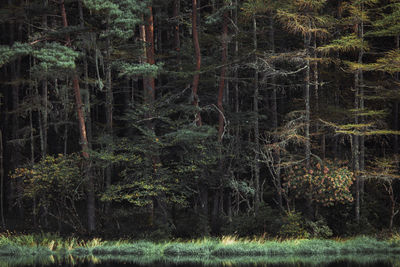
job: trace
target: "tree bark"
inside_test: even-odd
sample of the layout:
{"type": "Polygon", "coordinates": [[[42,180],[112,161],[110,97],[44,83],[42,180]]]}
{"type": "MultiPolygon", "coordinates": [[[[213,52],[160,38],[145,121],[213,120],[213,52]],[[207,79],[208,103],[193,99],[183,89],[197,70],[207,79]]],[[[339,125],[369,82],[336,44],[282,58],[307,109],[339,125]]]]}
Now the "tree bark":
{"type": "Polygon", "coordinates": [[[197,110],[196,111],[195,119],[196,123],[197,126],[201,126],[202,122],[200,113],[199,108],[199,103],[198,92],[199,80],[201,64],[201,55],[200,50],[198,33],[197,24],[198,19],[197,16],[197,0],[192,0],[192,27],[193,43],[195,50],[196,67],[194,77],[193,75],[192,90],[193,104],[197,110]]]}
{"type": "MultiPolygon", "coordinates": [[[[84,108],[85,122],[87,132],[88,146],[90,150],[92,146],[92,130],[91,107],[91,99],[90,101],[91,94],[88,81],[89,79],[88,53],[88,49],[85,47],[83,48],[84,52],[83,60],[84,68],[84,95],[81,91],[81,93],[83,97],[84,108]]],[[[83,29],[84,28],[83,5],[81,0],[78,1],[79,15],[80,25],[83,29]]]]}
{"type": "Polygon", "coordinates": [[[221,62],[222,66],[220,76],[217,105],[219,110],[218,142],[222,142],[223,135],[224,131],[224,117],[223,100],[223,96],[225,87],[226,71],[227,58],[228,26],[228,13],[224,12],[223,18],[222,35],[222,58],[221,62]]]}
{"type": "MultiPolygon", "coordinates": [[[[273,130],[276,132],[278,129],[278,112],[277,95],[276,76],[272,75],[271,79],[272,93],[272,112],[273,130]]],[[[281,178],[280,176],[281,174],[280,166],[278,166],[276,170],[277,170],[275,180],[275,186],[278,206],[282,212],[284,210],[283,205],[281,178]]],[[[274,18],[273,14],[270,14],[269,24],[270,22],[269,40],[270,50],[273,56],[275,53],[275,35],[274,18]]],[[[279,149],[275,149],[273,157],[274,157],[274,163],[280,163],[280,153],[279,149]]],[[[274,134],[274,143],[279,142],[277,134],[274,134]]],[[[274,64],[272,62],[272,68],[275,68],[274,64]]]]}
{"type": "MultiPolygon", "coordinates": [[[[111,58],[111,47],[110,36],[108,35],[106,39],[106,56],[107,60],[106,71],[106,118],[107,116],[106,123],[106,130],[111,142],[112,143],[108,144],[107,151],[108,153],[112,153],[113,131],[113,96],[112,81],[111,58]]],[[[109,162],[106,168],[106,190],[111,186],[112,177],[112,173],[113,167],[112,162],[109,162]]],[[[105,206],[105,213],[108,214],[110,206],[108,202],[105,206]]]]}
{"type": "Polygon", "coordinates": [[[306,165],[306,169],[309,170],[311,166],[311,151],[310,128],[310,58],[309,60],[310,54],[310,48],[311,34],[307,33],[305,37],[306,61],[305,87],[304,97],[305,99],[305,153],[306,165]]]}
{"type": "MultiPolygon", "coordinates": [[[[79,129],[81,141],[82,155],[84,159],[85,163],[85,174],[87,178],[87,189],[88,193],[87,200],[87,208],[88,230],[89,234],[92,234],[96,230],[95,223],[95,200],[94,183],[93,178],[90,172],[90,166],[88,150],[88,142],[86,130],[85,119],[83,109],[83,105],[80,91],[79,80],[78,75],[75,70],[73,77],[73,85],[77,115],[78,115],[79,129]]],[[[63,0],[60,5],[63,24],[64,28],[68,27],[68,23],[64,2],[63,0]]],[[[66,45],[70,45],[71,43],[70,37],[67,33],[66,38],[66,45]]]]}
{"type": "Polygon", "coordinates": [[[4,174],[3,155],[3,139],[2,132],[0,129],[0,211],[2,226],[3,229],[5,229],[4,206],[4,174]]]}
{"type": "MultiPolygon", "coordinates": [[[[148,46],[146,50],[147,63],[151,65],[155,65],[155,56],[154,35],[154,20],[153,15],[152,8],[150,5],[148,8],[150,12],[147,18],[145,29],[146,33],[146,42],[148,46]]],[[[154,77],[149,77],[149,82],[147,90],[150,103],[151,101],[152,103],[155,99],[155,81],[154,77]]]]}
{"type": "MultiPolygon", "coordinates": [[[[365,153],[364,136],[362,135],[360,136],[354,136],[355,147],[354,150],[354,161],[356,161],[354,167],[354,171],[356,174],[356,189],[355,210],[355,214],[356,222],[359,223],[360,221],[360,214],[361,206],[363,191],[363,183],[364,185],[363,177],[361,177],[359,172],[364,170],[365,164],[365,153]]],[[[363,72],[359,67],[355,74],[355,85],[356,89],[355,102],[355,108],[356,112],[355,117],[355,124],[361,123],[364,121],[363,117],[359,118],[358,112],[364,109],[364,95],[363,72]]],[[[358,34],[362,41],[364,41],[364,23],[362,19],[361,21],[357,26],[357,30],[358,34]]],[[[358,55],[358,64],[362,64],[364,51],[361,49],[358,55]]],[[[361,2],[361,12],[364,12],[363,8],[365,8],[361,2]]]]}
{"type": "MultiPolygon", "coordinates": [[[[355,208],[355,214],[356,222],[359,223],[360,219],[360,180],[359,173],[360,169],[359,150],[359,136],[353,134],[352,139],[352,151],[353,171],[354,173],[356,178],[355,191],[356,189],[355,208]]],[[[354,106],[356,110],[359,108],[359,87],[358,85],[359,81],[359,77],[358,73],[355,73],[355,95],[354,106]]],[[[355,124],[359,123],[358,115],[356,114],[355,113],[354,120],[355,124]]]]}
{"type": "MultiPolygon", "coordinates": [[[[19,112],[20,100],[19,102],[21,88],[19,83],[21,59],[19,56],[18,59],[11,62],[10,67],[10,75],[12,87],[12,108],[13,112],[12,116],[11,137],[12,140],[17,141],[19,138],[18,130],[19,130],[19,112]]],[[[12,210],[14,203],[17,203],[17,210],[21,220],[23,219],[24,213],[21,201],[20,200],[17,195],[16,185],[14,181],[9,182],[10,187],[9,194],[9,210],[12,210]]],[[[20,144],[16,142],[10,145],[11,155],[11,169],[12,169],[18,166],[22,157],[20,144]]],[[[15,21],[10,21],[9,25],[10,37],[9,41],[11,46],[16,41],[21,41],[15,38],[15,31],[17,27],[18,36],[20,36],[22,30],[15,21]]],[[[8,4],[11,5],[15,4],[13,0],[8,0],[8,4]]],[[[16,182],[18,185],[19,181],[16,182]]]]}
{"type": "MultiPolygon", "coordinates": [[[[305,47],[306,53],[306,62],[305,85],[304,97],[305,103],[305,149],[306,171],[310,170],[311,166],[311,151],[310,128],[310,58],[310,51],[311,37],[311,33],[306,33],[304,40],[305,47]]],[[[314,213],[312,203],[312,198],[311,194],[306,196],[308,217],[313,219],[314,213]]]]}
{"type": "Polygon", "coordinates": [[[259,92],[259,73],[257,65],[257,51],[258,47],[257,32],[257,24],[256,17],[257,16],[253,15],[253,38],[254,60],[255,65],[256,63],[254,74],[254,90],[253,101],[254,123],[254,135],[255,147],[254,170],[254,174],[255,172],[254,181],[255,192],[254,199],[254,206],[255,212],[257,215],[261,201],[260,196],[260,179],[259,156],[260,149],[259,132],[259,108],[258,104],[259,92]]]}
{"type": "MultiPolygon", "coordinates": [[[[393,127],[395,131],[398,131],[399,129],[399,102],[397,99],[394,103],[394,116],[393,127]]],[[[393,135],[394,154],[396,155],[396,158],[398,158],[399,150],[399,140],[398,135],[393,135]]],[[[400,35],[397,35],[395,40],[396,42],[396,49],[399,50],[400,48],[400,35]]],[[[399,72],[396,72],[395,77],[396,81],[399,82],[399,72]]]]}
{"type": "Polygon", "coordinates": [[[217,102],[218,112],[219,116],[218,133],[218,141],[221,146],[219,153],[219,179],[217,182],[217,189],[215,192],[213,204],[213,212],[212,216],[213,228],[214,232],[216,232],[220,229],[217,229],[218,225],[218,221],[223,211],[223,178],[224,172],[223,168],[224,162],[222,156],[222,142],[224,131],[224,118],[223,100],[225,85],[226,74],[227,52],[227,45],[228,23],[228,13],[224,12],[223,16],[222,35],[221,34],[222,42],[222,57],[221,64],[222,64],[219,83],[217,102]]]}
{"type": "Polygon", "coordinates": [[[174,27],[174,44],[175,50],[177,54],[177,57],[179,69],[181,69],[181,57],[180,53],[181,51],[180,32],[180,23],[179,19],[180,7],[180,0],[174,0],[173,7],[173,16],[175,24],[174,27]]]}
{"type": "MultiPolygon", "coordinates": [[[[365,107],[364,100],[364,80],[363,71],[364,70],[360,69],[358,71],[359,79],[360,107],[359,107],[361,111],[363,111],[365,107]]],[[[363,136],[360,136],[360,170],[362,173],[365,169],[365,136],[361,135],[363,136]]],[[[360,205],[361,205],[363,201],[364,187],[364,178],[362,175],[360,178],[360,205]]],[[[360,27],[360,36],[362,40],[363,42],[364,40],[364,23],[362,20],[360,27]]],[[[364,51],[362,48],[359,53],[358,63],[363,65],[363,61],[364,51]]],[[[364,117],[362,115],[361,118],[360,123],[364,123],[365,121],[364,117]]],[[[362,6],[363,8],[363,3],[362,6]]]]}

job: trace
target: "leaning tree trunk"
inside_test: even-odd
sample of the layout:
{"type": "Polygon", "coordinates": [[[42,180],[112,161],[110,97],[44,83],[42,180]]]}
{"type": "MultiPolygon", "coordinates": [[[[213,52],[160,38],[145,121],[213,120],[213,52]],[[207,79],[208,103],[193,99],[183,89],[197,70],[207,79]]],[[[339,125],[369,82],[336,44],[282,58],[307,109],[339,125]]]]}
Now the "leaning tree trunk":
{"type": "MultiPolygon", "coordinates": [[[[89,77],[88,54],[88,49],[89,48],[85,47],[83,48],[84,52],[83,58],[84,72],[84,95],[81,90],[81,93],[83,97],[84,108],[85,122],[87,133],[88,145],[89,149],[91,149],[92,139],[92,128],[91,109],[90,94],[89,81],[89,77]]],[[[82,1],[84,0],[79,0],[78,2],[79,14],[80,25],[83,29],[84,25],[83,6],[82,1]]]]}
{"type": "MultiPolygon", "coordinates": [[[[83,109],[83,105],[81,97],[78,74],[77,74],[76,69],[73,76],[73,86],[75,98],[76,109],[78,117],[79,126],[79,130],[81,141],[82,155],[85,161],[85,171],[87,179],[87,189],[88,193],[87,200],[87,208],[88,230],[89,234],[92,234],[95,230],[95,200],[94,183],[93,178],[90,171],[90,166],[88,148],[88,142],[86,130],[85,119],[83,109]]],[[[61,12],[63,23],[64,28],[68,27],[68,23],[64,4],[63,0],[60,5],[61,5],[61,12]]],[[[66,38],[66,44],[68,47],[71,43],[70,37],[67,33],[66,38]]]]}

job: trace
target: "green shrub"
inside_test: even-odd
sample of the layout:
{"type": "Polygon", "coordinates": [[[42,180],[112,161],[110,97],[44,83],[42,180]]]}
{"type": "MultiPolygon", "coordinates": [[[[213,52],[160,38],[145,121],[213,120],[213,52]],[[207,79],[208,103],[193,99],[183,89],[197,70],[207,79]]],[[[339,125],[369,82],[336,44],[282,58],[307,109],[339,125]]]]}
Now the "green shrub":
{"type": "Polygon", "coordinates": [[[330,228],[327,224],[325,220],[325,219],[322,218],[314,222],[312,221],[307,221],[306,224],[306,228],[309,233],[311,238],[328,238],[332,236],[333,234],[332,230],[330,228]]]}
{"type": "Polygon", "coordinates": [[[283,219],[283,224],[280,229],[279,233],[279,237],[280,236],[288,238],[308,238],[310,235],[306,229],[304,219],[301,214],[300,212],[288,212],[286,216],[283,219]]]}

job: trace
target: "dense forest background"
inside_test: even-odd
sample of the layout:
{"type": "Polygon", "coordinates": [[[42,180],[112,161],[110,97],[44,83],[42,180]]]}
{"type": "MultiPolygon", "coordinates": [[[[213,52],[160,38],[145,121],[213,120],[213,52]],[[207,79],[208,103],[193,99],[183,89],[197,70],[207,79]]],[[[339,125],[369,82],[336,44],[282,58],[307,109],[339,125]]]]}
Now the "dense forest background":
{"type": "Polygon", "coordinates": [[[139,238],[192,237],[227,234],[243,236],[258,235],[288,237],[328,237],[334,235],[370,234],[396,230],[399,225],[399,144],[400,0],[394,0],[64,0],[7,0],[0,3],[0,166],[1,186],[0,225],[3,230],[28,231],[56,231],[67,234],[135,237],[139,238]]]}

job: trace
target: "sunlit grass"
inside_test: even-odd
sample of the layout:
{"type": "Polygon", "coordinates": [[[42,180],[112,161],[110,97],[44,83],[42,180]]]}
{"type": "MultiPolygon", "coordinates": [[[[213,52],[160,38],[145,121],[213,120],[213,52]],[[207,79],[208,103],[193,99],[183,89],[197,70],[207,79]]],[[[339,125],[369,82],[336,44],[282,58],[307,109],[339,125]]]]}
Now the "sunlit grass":
{"type": "Polygon", "coordinates": [[[255,256],[260,257],[274,256],[331,255],[367,254],[388,253],[400,253],[400,235],[395,235],[384,240],[364,236],[346,239],[332,239],[328,240],[314,239],[291,239],[287,240],[273,239],[268,239],[264,237],[240,238],[233,236],[224,236],[220,238],[205,238],[189,240],[179,240],[157,243],[146,241],[133,241],[125,240],[105,241],[99,238],[84,240],[75,237],[67,238],[62,238],[56,235],[47,234],[25,235],[18,235],[6,233],[0,235],[0,256],[23,255],[72,255],[76,257],[101,256],[144,256],[149,257],[153,256],[174,257],[211,257],[218,258],[255,256]]]}

